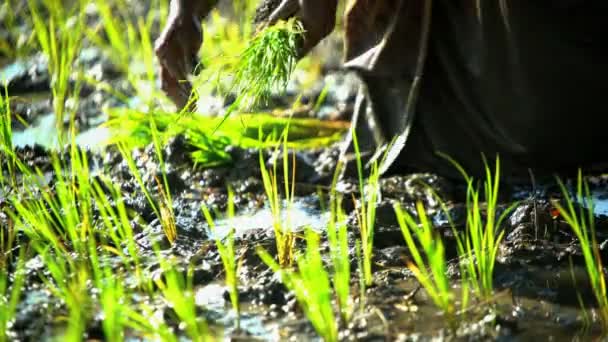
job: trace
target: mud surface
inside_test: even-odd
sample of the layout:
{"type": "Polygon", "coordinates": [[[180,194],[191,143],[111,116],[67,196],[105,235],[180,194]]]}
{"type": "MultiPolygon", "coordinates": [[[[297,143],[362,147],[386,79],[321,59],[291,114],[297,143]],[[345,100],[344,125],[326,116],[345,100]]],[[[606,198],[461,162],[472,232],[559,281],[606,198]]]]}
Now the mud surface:
{"type": "MultiPolygon", "coordinates": [[[[454,234],[438,201],[425,184],[429,185],[444,199],[458,231],[465,226],[464,181],[446,179],[429,173],[397,176],[381,179],[381,196],[377,208],[374,261],[374,284],[361,295],[358,268],[353,247],[359,234],[351,195],[358,196],[356,179],[343,179],[338,187],[345,197],[353,271],[352,291],[357,309],[351,323],[340,328],[340,338],[346,340],[425,340],[433,338],[453,340],[562,340],[599,338],[602,334],[597,324],[586,322],[585,317],[593,317],[594,301],[577,239],[552,204],[562,196],[554,183],[515,187],[503,186],[502,208],[517,200],[517,205],[506,221],[494,278],[496,293],[493,303],[473,301],[451,326],[434,306],[406,266],[411,259],[393,211],[394,202],[413,213],[417,201],[423,202],[447,248],[450,276],[457,280],[459,275],[454,234]]],[[[81,90],[77,121],[81,147],[86,152],[92,175],[104,175],[119,186],[129,211],[140,258],[148,278],[162,277],[162,270],[152,245],[161,246],[161,256],[175,261],[175,269],[184,274],[191,271],[198,313],[213,329],[233,340],[313,340],[318,338],[293,296],[255,253],[256,245],[275,252],[272,222],[260,174],[259,151],[228,147],[234,164],[205,170],[195,166],[188,153],[194,150],[183,136],[174,137],[162,150],[166,175],[169,182],[178,237],[173,244],[168,241],[159,221],[122,156],[115,147],[98,148],[109,132],[97,126],[107,118],[102,108],[132,106],[138,99],[125,102],[105,90],[86,85],[81,90]],[[216,234],[226,234],[230,228],[236,227],[237,254],[242,262],[239,273],[239,296],[243,306],[240,331],[235,329],[235,316],[231,310],[220,257],[200,208],[205,204],[212,212],[223,213],[227,210],[228,188],[233,189],[237,216],[229,219],[218,213],[216,234]]],[[[45,63],[39,55],[0,61],[0,78],[6,82],[12,103],[15,152],[23,163],[42,172],[47,183],[45,190],[53,194],[57,185],[53,176],[52,152],[65,162],[69,160],[69,152],[57,143],[45,63]]],[[[48,273],[40,256],[33,253],[29,247],[32,241],[24,234],[17,233],[13,249],[5,251],[6,272],[16,270],[16,257],[22,249],[26,250],[26,281],[15,319],[10,326],[10,337],[16,340],[50,340],[61,335],[67,313],[66,304],[51,292],[44,280],[48,273]]],[[[310,226],[324,235],[328,217],[326,200],[339,148],[338,147],[292,152],[297,160],[296,197],[290,214],[299,232],[310,226]]],[[[329,120],[349,117],[358,83],[348,74],[327,74],[306,95],[312,104],[326,84],[330,84],[327,100],[317,111],[310,109],[301,114],[329,120]]],[[[95,77],[128,94],[134,95],[123,75],[100,50],[90,47],[81,52],[79,59],[95,77]]],[[[608,177],[589,177],[596,204],[595,219],[601,256],[607,261],[608,231],[608,177]]],[[[131,152],[147,189],[157,198],[158,188],[156,180],[162,174],[155,148],[151,145],[131,152]]],[[[184,333],[169,304],[153,294],[134,290],[130,299],[134,305],[145,303],[180,335],[184,333]]],[[[2,234],[8,234],[11,221],[5,212],[12,209],[8,196],[26,196],[18,181],[15,186],[0,189],[0,225],[2,234]]],[[[86,328],[86,340],[104,340],[99,308],[94,306],[86,328]]],[[[101,261],[118,273],[124,266],[117,257],[101,261]]],[[[126,275],[125,280],[129,288],[137,289],[138,278],[126,275]]],[[[269,164],[273,157],[269,150],[262,154],[269,164]]],[[[20,40],[9,32],[0,31],[11,40],[20,40]]],[[[97,291],[92,284],[88,290],[93,299],[97,291]]],[[[297,94],[298,84],[292,84],[293,96],[297,94]]],[[[40,196],[43,188],[27,195],[40,196]]],[[[301,250],[305,243],[299,239],[296,246],[301,250]]],[[[7,165],[3,159],[2,172],[8,172],[7,165]]],[[[328,250],[327,242],[323,238],[322,250],[328,250]]],[[[134,333],[132,339],[144,338],[134,333]]]]}

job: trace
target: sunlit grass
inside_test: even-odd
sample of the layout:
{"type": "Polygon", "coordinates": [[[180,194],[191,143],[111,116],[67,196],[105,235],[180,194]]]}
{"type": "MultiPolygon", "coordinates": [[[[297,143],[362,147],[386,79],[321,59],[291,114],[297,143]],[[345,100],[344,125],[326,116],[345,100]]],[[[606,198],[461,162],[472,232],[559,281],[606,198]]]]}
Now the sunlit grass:
{"type": "MultiPolygon", "coordinates": [[[[24,291],[25,277],[25,272],[24,267],[25,261],[24,252],[24,248],[20,248],[21,252],[16,268],[12,273],[14,275],[13,279],[10,279],[9,274],[9,264],[10,260],[6,260],[3,252],[0,258],[0,308],[3,308],[0,311],[0,342],[5,342],[13,339],[8,334],[11,323],[15,316],[22,292],[24,291]]],[[[0,234],[4,235],[3,229],[0,229],[0,234]]]]}
{"type": "Polygon", "coordinates": [[[6,165],[9,179],[5,179],[5,175],[4,172],[0,172],[0,187],[8,184],[9,182],[12,186],[16,186],[16,163],[13,151],[13,146],[12,115],[7,85],[4,85],[4,95],[0,94],[0,166],[6,165]]]}
{"type": "Polygon", "coordinates": [[[173,209],[173,203],[169,183],[166,174],[166,167],[161,149],[161,143],[158,136],[158,131],[154,119],[150,123],[150,133],[154,146],[154,150],[159,162],[159,166],[162,179],[155,178],[158,195],[157,198],[153,197],[151,191],[147,187],[128,147],[124,144],[119,144],[118,148],[123,158],[127,164],[140,189],[146,197],[147,201],[159,220],[169,242],[172,243],[177,239],[177,231],[175,221],[175,217],[173,209]]]}
{"type": "MultiPolygon", "coordinates": [[[[142,104],[139,108],[143,110],[149,110],[153,108],[157,98],[163,96],[161,91],[154,87],[156,76],[156,63],[152,40],[152,30],[155,24],[155,12],[161,19],[159,24],[164,25],[167,14],[168,0],[157,0],[151,1],[150,10],[145,17],[138,16],[134,21],[134,15],[129,9],[129,5],[120,1],[115,3],[104,0],[96,0],[94,3],[101,20],[99,26],[87,27],[84,32],[87,38],[95,45],[101,48],[111,60],[115,66],[119,68],[133,89],[135,94],[142,104]]],[[[86,81],[100,87],[100,83],[85,77],[86,81]]],[[[118,94],[118,98],[126,100],[127,94],[118,94]]]]}
{"type": "Polygon", "coordinates": [[[338,340],[338,324],[333,310],[332,299],[332,288],[329,274],[326,270],[321,257],[319,241],[319,236],[311,230],[307,228],[306,233],[307,246],[305,252],[297,256],[297,271],[290,268],[283,268],[267,251],[262,248],[257,249],[258,254],[267,265],[275,272],[280,274],[281,280],[289,290],[293,291],[300,306],[311,323],[317,332],[325,341],[332,342],[338,340]]]}
{"type": "Polygon", "coordinates": [[[493,279],[498,249],[506,231],[501,228],[503,222],[517,204],[516,202],[499,214],[498,209],[498,200],[500,180],[500,158],[496,158],[494,172],[485,160],[485,179],[483,183],[483,193],[475,180],[467,174],[465,170],[455,161],[449,157],[444,155],[459,171],[463,176],[467,184],[466,203],[466,225],[464,233],[457,232],[454,228],[457,243],[457,247],[470,283],[477,295],[485,299],[491,299],[494,293],[493,279]],[[485,208],[482,201],[482,194],[485,201],[485,208]]]}
{"type": "Polygon", "coordinates": [[[350,320],[353,312],[353,306],[350,288],[351,275],[350,258],[348,239],[348,228],[346,222],[346,215],[342,206],[342,197],[336,192],[338,177],[340,173],[341,166],[339,165],[336,170],[330,191],[330,216],[327,229],[327,235],[330,248],[330,255],[332,263],[333,274],[333,285],[341,318],[343,324],[347,324],[350,320]]]}
{"type": "Polygon", "coordinates": [[[410,253],[413,259],[413,262],[408,263],[408,267],[423,287],[436,306],[440,308],[446,316],[451,319],[455,311],[454,298],[447,273],[447,262],[445,256],[445,250],[442,239],[434,232],[434,228],[429,219],[422,204],[419,201],[416,206],[419,223],[406,211],[402,209],[399,204],[395,204],[394,207],[399,224],[410,253]]]}
{"type": "Polygon", "coordinates": [[[254,36],[246,49],[242,52],[236,65],[234,78],[231,90],[238,95],[235,103],[238,108],[249,108],[260,103],[266,104],[273,91],[281,91],[286,87],[297,62],[297,49],[303,30],[300,23],[293,18],[288,21],[281,21],[274,25],[266,28],[254,36]]]}
{"type": "Polygon", "coordinates": [[[208,341],[213,340],[212,335],[210,335],[205,321],[197,312],[196,303],[193,288],[192,280],[193,273],[190,267],[185,275],[176,269],[171,260],[165,260],[162,256],[158,255],[158,259],[161,263],[161,267],[163,271],[162,279],[156,279],[155,283],[163,297],[168,303],[175,313],[180,322],[184,323],[184,329],[188,336],[193,341],[208,341]]]}
{"type": "MultiPolygon", "coordinates": [[[[282,153],[283,171],[283,189],[280,191],[280,179],[277,170],[277,159],[273,160],[272,169],[268,169],[265,162],[262,151],[260,151],[259,158],[262,179],[264,188],[269,204],[273,219],[273,229],[275,237],[277,252],[277,258],[281,267],[290,267],[294,261],[295,233],[293,230],[293,223],[289,214],[291,206],[292,208],[295,191],[295,153],[293,156],[290,169],[288,152],[287,147],[287,129],[283,135],[283,149],[282,153]],[[282,190],[284,193],[284,199],[281,195],[282,190]],[[290,178],[290,170],[292,171],[290,178]]],[[[275,154],[279,151],[275,149],[275,154]]]]}
{"type": "Polygon", "coordinates": [[[353,141],[355,152],[359,184],[360,201],[356,211],[357,222],[360,230],[363,270],[366,287],[372,285],[373,281],[372,264],[374,231],[376,216],[376,207],[380,189],[379,183],[380,175],[378,163],[374,162],[371,166],[371,171],[365,184],[364,180],[363,165],[357,137],[352,127],[353,141]]]}
{"type": "Polygon", "coordinates": [[[63,125],[66,112],[66,101],[73,94],[78,94],[78,83],[74,86],[70,86],[70,78],[73,73],[74,62],[79,53],[83,37],[84,13],[78,2],[69,8],[64,6],[64,3],[58,0],[52,0],[42,1],[43,9],[50,14],[46,17],[42,14],[37,1],[28,0],[34,31],[42,51],[47,58],[49,74],[51,78],[51,90],[53,98],[53,107],[56,119],[56,124],[59,132],[63,132],[63,125]]]}
{"type": "Polygon", "coordinates": [[[597,239],[594,216],[594,205],[587,182],[583,180],[582,170],[579,170],[577,181],[576,192],[577,200],[581,202],[578,208],[575,208],[574,201],[563,182],[559,179],[557,180],[566,203],[565,207],[557,202],[554,204],[559,211],[560,215],[568,224],[572,229],[579,241],[584,260],[587,273],[598,307],[598,313],[604,332],[608,331],[608,303],[606,277],[599,246],[597,239]]]}
{"type": "MultiPolygon", "coordinates": [[[[207,207],[203,205],[202,210],[206,220],[214,236],[215,242],[223,264],[225,273],[225,281],[229,294],[231,303],[236,315],[237,329],[240,329],[240,306],[238,288],[238,263],[236,258],[234,242],[235,228],[231,227],[229,232],[223,242],[222,237],[218,236],[212,216],[207,207]]],[[[232,190],[229,190],[228,195],[228,218],[230,219],[234,217],[234,195],[232,190]]]]}

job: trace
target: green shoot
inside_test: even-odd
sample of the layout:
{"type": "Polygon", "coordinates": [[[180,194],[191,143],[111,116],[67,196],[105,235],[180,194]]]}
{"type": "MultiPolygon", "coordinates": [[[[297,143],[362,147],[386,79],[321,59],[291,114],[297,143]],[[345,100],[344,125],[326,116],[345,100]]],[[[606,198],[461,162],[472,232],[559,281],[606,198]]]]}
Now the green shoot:
{"type": "Polygon", "coordinates": [[[446,316],[451,317],[454,313],[454,297],[450,290],[449,280],[447,276],[447,263],[445,257],[445,249],[441,238],[434,234],[432,225],[427,216],[422,203],[418,202],[416,206],[420,223],[419,225],[407,211],[402,210],[398,203],[394,205],[395,212],[405,240],[414,262],[408,263],[408,267],[423,287],[436,306],[442,310],[446,316]],[[416,241],[420,244],[420,248],[417,246],[416,241]]]}
{"type": "Polygon", "coordinates": [[[197,166],[210,167],[229,164],[232,160],[229,153],[225,152],[226,146],[230,145],[245,148],[271,148],[281,141],[279,134],[289,127],[288,148],[293,149],[313,148],[330,145],[340,140],[349,124],[345,122],[332,122],[315,119],[289,118],[260,113],[232,116],[225,121],[218,130],[214,131],[222,119],[203,115],[192,115],[186,116],[173,113],[155,112],[144,112],[120,109],[114,109],[109,112],[111,118],[105,125],[111,129],[112,139],[107,143],[122,144],[129,148],[136,147],[143,147],[153,142],[153,133],[157,135],[161,145],[173,137],[179,135],[185,136],[190,144],[197,149],[190,155],[197,166]],[[151,132],[155,125],[158,132],[151,132]],[[259,138],[262,131],[262,140],[259,138]]]}
{"type": "MultiPolygon", "coordinates": [[[[9,281],[8,266],[5,260],[0,260],[0,307],[3,307],[0,311],[0,342],[6,342],[11,340],[11,339],[8,333],[11,322],[16,313],[17,306],[19,302],[25,281],[25,274],[24,267],[25,263],[24,254],[24,248],[20,248],[21,252],[16,270],[14,273],[15,276],[10,285],[10,292],[9,289],[9,281]]],[[[4,234],[3,233],[0,229],[0,234],[4,234]]]]}
{"type": "Polygon", "coordinates": [[[150,122],[155,149],[159,162],[163,176],[163,186],[157,178],[157,184],[160,195],[160,204],[157,204],[147,187],[131,154],[125,145],[119,143],[118,148],[123,158],[126,162],[132,174],[140,188],[144,194],[150,206],[159,220],[167,238],[170,243],[174,242],[177,236],[171,197],[166,176],[164,164],[158,141],[156,135],[156,125],[152,122],[150,122]]]}
{"type": "Polygon", "coordinates": [[[378,163],[374,162],[371,168],[371,172],[367,181],[367,186],[365,186],[364,180],[362,160],[357,138],[353,127],[352,131],[359,182],[360,202],[356,214],[357,220],[360,230],[361,242],[361,246],[363,254],[363,272],[366,286],[371,286],[373,282],[372,268],[373,248],[373,242],[377,200],[380,191],[379,184],[380,173],[378,163]]]}
{"type": "Polygon", "coordinates": [[[579,169],[577,181],[576,196],[583,204],[576,210],[572,200],[563,182],[559,179],[557,180],[566,202],[565,209],[560,203],[555,203],[556,208],[558,209],[560,214],[572,229],[580,243],[585,263],[587,274],[589,278],[593,292],[597,302],[599,315],[603,329],[608,332],[608,304],[606,279],[599,246],[597,239],[594,218],[594,205],[587,182],[583,180],[582,171],[579,169]]]}
{"type": "MultiPolygon", "coordinates": [[[[66,11],[62,2],[58,0],[43,1],[45,9],[50,13],[50,17],[43,17],[36,1],[28,0],[35,33],[41,48],[48,60],[48,67],[51,78],[51,89],[53,97],[53,106],[56,118],[56,124],[59,132],[63,132],[63,125],[66,109],[66,101],[71,94],[69,81],[73,65],[79,51],[83,34],[83,19],[84,11],[79,8],[78,4],[70,11],[66,11]]],[[[75,89],[72,93],[78,93],[75,89]]]]}
{"type": "MultiPolygon", "coordinates": [[[[229,292],[231,303],[236,315],[237,329],[240,329],[240,307],[238,289],[238,265],[234,248],[234,239],[235,229],[231,228],[223,243],[222,239],[216,233],[214,221],[207,207],[203,205],[202,208],[203,213],[215,239],[215,242],[223,264],[225,272],[225,282],[229,292]]],[[[228,193],[228,218],[234,218],[234,195],[231,189],[228,193]]]]}
{"type": "Polygon", "coordinates": [[[474,179],[469,176],[460,165],[448,156],[442,155],[447,159],[460,171],[467,183],[466,206],[466,230],[464,234],[455,232],[459,254],[465,264],[466,273],[473,288],[478,295],[486,299],[491,299],[494,293],[493,284],[493,277],[495,264],[499,246],[505,231],[500,229],[503,221],[516,205],[515,203],[497,217],[497,206],[500,178],[500,159],[496,157],[495,169],[493,174],[484,158],[486,178],[484,182],[485,214],[485,223],[482,215],[483,209],[481,199],[481,194],[476,185],[474,179]]]}
{"type": "MultiPolygon", "coordinates": [[[[151,1],[151,8],[146,18],[138,17],[137,21],[133,20],[134,15],[129,12],[129,4],[120,2],[114,3],[98,0],[94,3],[101,19],[100,27],[87,28],[84,32],[87,38],[97,46],[103,49],[115,65],[125,74],[126,78],[138,97],[141,101],[143,110],[149,110],[154,104],[157,98],[161,95],[159,91],[154,89],[155,77],[155,55],[153,49],[151,29],[155,23],[154,13],[158,10],[161,23],[164,26],[167,10],[167,2],[162,0],[151,1]]],[[[120,94],[119,98],[124,98],[125,103],[128,99],[124,94],[120,94]]],[[[88,82],[97,85],[95,81],[87,79],[88,82]]]]}
{"type": "MultiPolygon", "coordinates": [[[[5,164],[6,163],[11,184],[16,187],[16,164],[15,157],[13,152],[12,116],[10,104],[10,98],[8,92],[8,85],[4,84],[4,96],[0,96],[0,165],[5,164]]],[[[0,172],[0,185],[4,185],[6,182],[3,172],[0,172]]]]}
{"type": "Polygon", "coordinates": [[[194,293],[192,285],[192,269],[190,268],[185,276],[173,266],[171,262],[164,259],[165,258],[158,253],[158,259],[164,272],[163,275],[164,280],[156,278],[155,282],[160,291],[175,313],[180,322],[184,324],[187,335],[194,341],[201,341],[210,340],[211,336],[208,333],[206,322],[198,317],[197,313],[194,293]]]}
{"type": "Polygon", "coordinates": [[[287,21],[281,21],[258,32],[251,40],[246,48],[240,55],[235,65],[229,68],[233,70],[234,74],[230,90],[238,96],[235,101],[224,116],[225,120],[234,110],[246,110],[260,104],[267,104],[272,93],[285,89],[298,61],[298,48],[303,32],[302,26],[297,19],[293,18],[287,21]]]}
{"type": "Polygon", "coordinates": [[[275,236],[279,264],[284,267],[291,267],[294,257],[293,253],[295,242],[295,234],[288,214],[293,202],[295,191],[295,154],[293,155],[292,166],[293,167],[292,174],[291,187],[289,177],[289,160],[287,148],[288,127],[283,134],[283,151],[282,155],[283,163],[283,176],[285,199],[281,198],[279,190],[279,182],[276,159],[273,163],[272,171],[267,169],[263,156],[262,151],[260,151],[259,158],[262,177],[264,187],[269,203],[273,218],[273,228],[275,236]],[[284,210],[287,214],[285,218],[283,214],[284,210]],[[286,208],[284,208],[284,203],[286,203],[286,208]]]}
{"type": "Polygon", "coordinates": [[[170,242],[173,243],[177,238],[177,230],[175,221],[175,217],[173,209],[173,202],[167,177],[166,171],[166,167],[161,149],[161,143],[158,136],[159,134],[154,119],[150,123],[153,142],[156,154],[159,161],[159,165],[162,177],[162,187],[160,181],[156,179],[160,197],[160,214],[159,218],[163,227],[165,234],[170,242]]]}
{"type": "Polygon", "coordinates": [[[351,276],[346,217],[342,205],[342,198],[338,196],[336,188],[340,167],[339,165],[334,176],[331,188],[330,201],[330,218],[328,224],[327,232],[333,269],[333,282],[340,314],[343,324],[349,323],[352,313],[352,304],[350,292],[350,284],[351,276]]]}
{"type": "Polygon", "coordinates": [[[264,262],[275,272],[280,273],[281,279],[287,288],[294,293],[298,302],[309,320],[317,332],[325,341],[330,342],[338,341],[338,328],[332,305],[332,290],[329,275],[324,266],[320,252],[319,238],[317,234],[311,230],[307,228],[306,235],[307,246],[306,251],[303,255],[298,255],[297,260],[298,271],[282,268],[267,251],[260,247],[257,250],[258,254],[264,262]]]}

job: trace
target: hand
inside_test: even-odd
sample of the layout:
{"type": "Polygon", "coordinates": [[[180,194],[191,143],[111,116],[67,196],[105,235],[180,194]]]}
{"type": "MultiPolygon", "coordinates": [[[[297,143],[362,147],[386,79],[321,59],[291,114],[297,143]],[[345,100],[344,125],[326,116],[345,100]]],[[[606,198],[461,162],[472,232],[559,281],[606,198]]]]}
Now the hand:
{"type": "Polygon", "coordinates": [[[285,20],[295,15],[302,24],[305,31],[304,38],[299,53],[300,57],[303,57],[323,39],[332,32],[335,26],[337,4],[337,0],[283,0],[270,16],[267,21],[269,26],[275,23],[279,20],[285,20]]]}
{"type": "MultiPolygon", "coordinates": [[[[202,13],[200,3],[210,2],[205,0],[194,0],[190,1],[172,0],[168,22],[165,28],[155,43],[155,51],[161,66],[160,74],[161,80],[161,88],[180,109],[184,108],[188,103],[192,89],[192,84],[187,80],[188,75],[194,71],[198,62],[197,55],[203,41],[201,25],[201,20],[208,13],[202,13]]],[[[194,110],[193,106],[189,109],[194,110]]]]}

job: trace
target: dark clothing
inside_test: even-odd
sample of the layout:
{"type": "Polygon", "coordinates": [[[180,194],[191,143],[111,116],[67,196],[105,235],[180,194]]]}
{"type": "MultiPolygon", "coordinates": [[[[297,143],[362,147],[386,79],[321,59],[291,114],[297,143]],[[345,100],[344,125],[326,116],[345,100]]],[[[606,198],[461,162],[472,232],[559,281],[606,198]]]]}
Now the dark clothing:
{"type": "MultiPolygon", "coordinates": [[[[393,8],[398,10],[388,11],[374,19],[376,31],[365,40],[355,39],[347,31],[347,40],[354,40],[347,50],[347,64],[359,71],[366,83],[374,112],[370,120],[378,125],[370,129],[386,140],[376,139],[377,144],[385,143],[394,136],[401,136],[405,145],[395,147],[396,158],[390,168],[398,172],[408,168],[449,173],[454,167],[433,152],[439,151],[451,156],[473,174],[479,174],[482,169],[482,153],[491,160],[499,154],[505,173],[513,178],[527,177],[529,167],[537,174],[547,174],[600,164],[608,160],[608,108],[603,100],[608,96],[608,25],[608,2],[600,0],[480,0],[481,8],[477,8],[473,0],[434,0],[431,5],[425,0],[399,1],[357,1],[359,6],[393,8]],[[417,74],[421,76],[418,90],[413,81],[417,74]],[[394,26],[390,26],[390,19],[395,19],[394,26]],[[374,49],[373,58],[368,55],[374,49]]],[[[351,11],[348,25],[359,23],[351,11]]]]}

